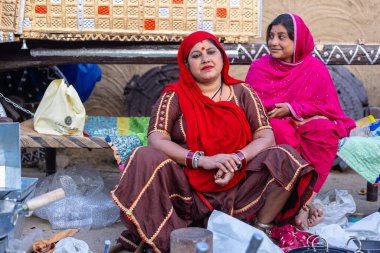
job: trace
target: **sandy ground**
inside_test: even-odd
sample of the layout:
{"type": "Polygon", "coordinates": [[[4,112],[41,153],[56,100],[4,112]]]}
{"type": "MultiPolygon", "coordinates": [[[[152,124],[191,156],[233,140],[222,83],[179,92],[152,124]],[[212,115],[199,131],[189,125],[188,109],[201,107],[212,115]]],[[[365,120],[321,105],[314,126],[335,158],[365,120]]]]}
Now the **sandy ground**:
{"type": "MultiPolygon", "coordinates": [[[[366,181],[360,176],[350,169],[343,171],[332,171],[321,191],[321,193],[334,189],[343,189],[348,190],[350,194],[354,197],[357,207],[357,212],[368,214],[375,212],[380,208],[380,199],[376,202],[368,202],[365,195],[360,195],[359,192],[361,189],[366,187],[366,181]]],[[[104,241],[109,239],[113,245],[114,245],[117,238],[123,229],[123,226],[119,221],[111,226],[100,229],[82,230],[73,237],[77,238],[86,242],[94,253],[103,253],[104,241]]],[[[119,175],[118,169],[112,163],[110,156],[107,155],[102,161],[96,160],[91,166],[98,170],[104,180],[107,187],[111,189],[117,183],[119,175]]],[[[60,231],[52,230],[48,221],[33,216],[31,217],[25,217],[22,229],[21,238],[23,238],[37,228],[42,229],[45,240],[60,231]]],[[[41,169],[35,168],[22,168],[23,176],[43,178],[45,176],[41,169]]],[[[84,155],[79,159],[75,160],[75,163],[80,167],[85,161],[91,164],[93,157],[98,157],[96,152],[89,155],[84,155]]],[[[65,155],[58,156],[58,162],[61,167],[68,163],[73,163],[73,160],[65,155]]]]}

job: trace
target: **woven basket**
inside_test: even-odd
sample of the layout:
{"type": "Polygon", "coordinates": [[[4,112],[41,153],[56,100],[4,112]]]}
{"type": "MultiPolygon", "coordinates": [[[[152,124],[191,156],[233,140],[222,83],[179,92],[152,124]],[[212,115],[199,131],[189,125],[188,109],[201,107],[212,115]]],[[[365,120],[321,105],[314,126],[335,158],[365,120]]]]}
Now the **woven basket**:
{"type": "Polygon", "coordinates": [[[19,38],[16,34],[18,30],[19,20],[19,14],[21,13],[20,9],[22,1],[18,0],[0,0],[0,43],[5,42],[10,42],[17,41],[19,38]]]}
{"type": "Polygon", "coordinates": [[[26,38],[75,41],[76,40],[103,40],[126,41],[179,41],[192,32],[198,30],[207,30],[226,42],[246,42],[251,38],[256,37],[260,30],[260,14],[261,0],[136,0],[26,0],[26,5],[23,23],[23,30],[22,37],[26,38]]]}

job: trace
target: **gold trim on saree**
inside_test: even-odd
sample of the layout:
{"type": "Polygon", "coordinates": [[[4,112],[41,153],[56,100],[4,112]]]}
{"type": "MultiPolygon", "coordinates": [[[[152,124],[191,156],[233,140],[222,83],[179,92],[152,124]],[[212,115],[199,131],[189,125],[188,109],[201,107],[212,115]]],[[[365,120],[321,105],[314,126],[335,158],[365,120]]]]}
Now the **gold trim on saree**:
{"type": "Polygon", "coordinates": [[[266,112],[263,105],[261,101],[254,90],[249,86],[245,83],[242,83],[243,88],[247,90],[249,93],[255,105],[257,115],[257,119],[259,123],[259,128],[263,126],[270,125],[269,120],[266,114],[266,112]],[[265,115],[266,121],[265,125],[261,116],[261,115],[265,115]],[[262,108],[262,110],[259,109],[262,108]]]}
{"type": "Polygon", "coordinates": [[[168,197],[171,199],[175,198],[179,198],[185,201],[190,201],[194,198],[190,197],[186,197],[179,194],[173,193],[175,194],[172,194],[168,197]]]}
{"type": "Polygon", "coordinates": [[[140,192],[135,201],[134,201],[129,209],[124,206],[115,195],[115,190],[116,192],[117,187],[111,191],[111,196],[114,201],[119,208],[121,210],[125,213],[130,220],[135,225],[139,235],[143,241],[147,243],[152,246],[155,252],[161,252],[157,247],[153,241],[157,236],[167,221],[171,216],[173,211],[173,207],[172,206],[165,218],[151,238],[148,238],[143,231],[138,221],[132,212],[140,200],[142,195],[144,194],[146,190],[152,182],[156,175],[159,170],[169,163],[174,161],[170,159],[166,159],[157,166],[154,170],[151,176],[145,185],[140,192]]]}
{"type": "Polygon", "coordinates": [[[268,181],[261,193],[256,199],[250,202],[250,203],[239,209],[234,210],[234,215],[237,215],[245,212],[253,206],[257,204],[257,202],[261,199],[263,194],[269,185],[271,183],[275,181],[275,179],[273,178],[269,181],[268,181]]]}
{"type": "Polygon", "coordinates": [[[271,149],[279,149],[286,153],[291,160],[298,165],[298,167],[294,175],[289,183],[284,187],[286,189],[284,190],[290,191],[292,188],[295,182],[298,177],[298,176],[302,169],[310,165],[308,163],[304,164],[301,164],[299,160],[295,158],[293,154],[292,154],[287,150],[283,148],[280,146],[275,146],[273,147],[268,148],[271,149]]]}
{"type": "Polygon", "coordinates": [[[170,135],[167,131],[158,129],[153,129],[155,130],[151,130],[148,134],[148,136],[154,132],[156,132],[161,133],[170,137],[170,135]]]}
{"type": "Polygon", "coordinates": [[[135,155],[135,153],[143,146],[138,146],[140,147],[135,148],[131,154],[129,155],[128,162],[124,168],[122,173],[121,178],[123,177],[128,168],[129,168],[132,161],[135,155]]]}
{"type": "Polygon", "coordinates": [[[137,245],[123,236],[124,235],[120,235],[119,238],[121,240],[128,244],[136,249],[138,248],[138,245],[137,245]]]}

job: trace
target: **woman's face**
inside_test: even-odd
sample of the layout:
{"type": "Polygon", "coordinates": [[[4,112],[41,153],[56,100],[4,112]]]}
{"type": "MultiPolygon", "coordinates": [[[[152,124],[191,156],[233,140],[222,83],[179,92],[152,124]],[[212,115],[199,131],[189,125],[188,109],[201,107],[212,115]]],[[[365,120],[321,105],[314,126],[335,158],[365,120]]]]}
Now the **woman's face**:
{"type": "Polygon", "coordinates": [[[268,46],[270,51],[273,58],[276,58],[282,60],[286,62],[292,62],[294,50],[294,41],[289,38],[288,33],[286,29],[283,25],[279,24],[281,25],[273,25],[270,31],[268,41],[268,46]]]}
{"type": "Polygon", "coordinates": [[[221,76],[221,72],[223,68],[223,58],[222,54],[216,46],[208,40],[204,40],[196,44],[192,49],[189,54],[188,59],[188,68],[191,73],[196,81],[200,83],[206,84],[211,83],[217,80],[221,76]]]}

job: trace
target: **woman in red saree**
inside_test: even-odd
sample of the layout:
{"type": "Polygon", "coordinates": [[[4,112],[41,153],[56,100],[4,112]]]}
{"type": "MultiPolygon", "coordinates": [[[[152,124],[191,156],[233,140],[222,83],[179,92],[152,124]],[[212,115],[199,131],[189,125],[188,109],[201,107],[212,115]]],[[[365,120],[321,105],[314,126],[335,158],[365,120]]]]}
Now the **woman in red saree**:
{"type": "MultiPolygon", "coordinates": [[[[252,63],[245,80],[258,94],[268,112],[275,137],[276,144],[288,144],[297,150],[305,160],[309,162],[316,170],[319,176],[314,189],[315,194],[319,192],[328,175],[337,152],[339,139],[348,136],[350,130],[355,127],[354,121],[345,115],[339,103],[338,96],[328,70],[322,62],[311,55],[314,48],[314,43],[312,35],[302,19],[295,14],[282,14],[272,21],[267,30],[267,44],[271,54],[262,57],[252,63]]],[[[314,210],[309,215],[308,224],[298,224],[303,228],[315,225],[323,219],[323,210],[314,210]]],[[[303,222],[299,219],[298,223],[303,222]]]]}
{"type": "Polygon", "coordinates": [[[300,156],[294,149],[286,145],[274,146],[274,136],[265,109],[254,91],[246,84],[229,76],[229,63],[225,52],[216,37],[206,32],[200,31],[191,34],[181,43],[178,54],[178,62],[180,70],[179,82],[167,86],[152,109],[148,133],[148,146],[135,149],[128,158],[121,176],[119,183],[110,194],[121,211],[121,219],[127,228],[119,238],[119,242],[126,248],[133,250],[141,243],[146,243],[156,252],[169,252],[169,237],[172,230],[192,225],[205,226],[212,210],[217,209],[245,221],[256,217],[255,227],[268,231],[273,221],[280,223],[292,222],[300,209],[312,195],[312,190],[317,178],[317,173],[300,156]]]}

